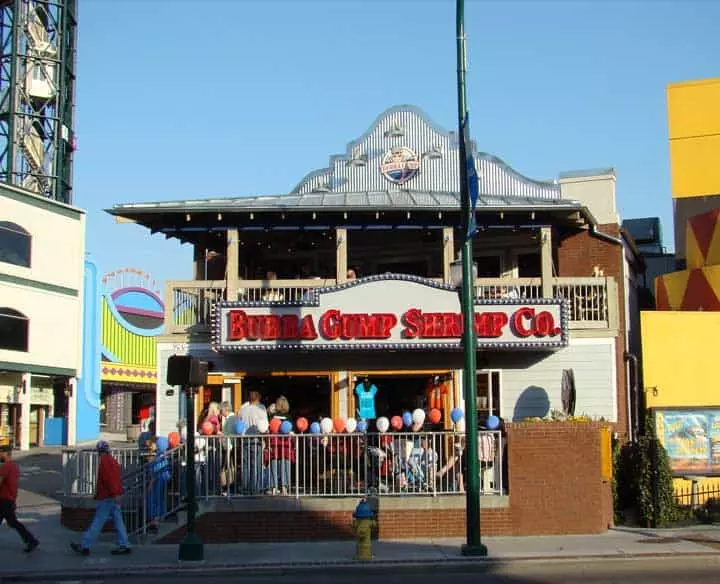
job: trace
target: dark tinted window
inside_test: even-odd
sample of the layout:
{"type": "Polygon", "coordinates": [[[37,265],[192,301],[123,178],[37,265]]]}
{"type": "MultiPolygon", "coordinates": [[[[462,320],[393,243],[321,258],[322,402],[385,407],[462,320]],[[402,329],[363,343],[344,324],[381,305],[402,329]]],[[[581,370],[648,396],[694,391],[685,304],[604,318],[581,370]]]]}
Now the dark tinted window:
{"type": "Polygon", "coordinates": [[[13,309],[0,307],[0,349],[28,352],[29,322],[26,316],[19,312],[13,309]]]}
{"type": "Polygon", "coordinates": [[[517,256],[518,272],[518,277],[523,278],[535,278],[541,276],[541,259],[540,254],[528,253],[530,254],[520,254],[517,256]]]}
{"type": "Polygon", "coordinates": [[[498,255],[496,256],[478,256],[474,258],[478,271],[478,278],[498,278],[501,276],[502,268],[502,258],[498,255]]]}
{"type": "Polygon", "coordinates": [[[31,263],[31,236],[27,231],[15,223],[7,222],[0,222],[0,262],[26,267],[30,267],[31,263]]]}

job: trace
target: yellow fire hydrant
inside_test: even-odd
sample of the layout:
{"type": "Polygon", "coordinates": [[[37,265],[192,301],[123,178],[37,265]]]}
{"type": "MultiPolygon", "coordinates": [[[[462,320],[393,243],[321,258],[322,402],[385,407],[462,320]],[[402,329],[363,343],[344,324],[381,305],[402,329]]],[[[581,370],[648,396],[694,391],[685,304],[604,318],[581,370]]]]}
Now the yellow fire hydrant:
{"type": "Polygon", "coordinates": [[[368,561],[373,559],[372,546],[372,530],[376,525],[371,508],[366,500],[362,499],[357,506],[353,515],[352,526],[356,534],[356,552],[353,560],[368,561]]]}

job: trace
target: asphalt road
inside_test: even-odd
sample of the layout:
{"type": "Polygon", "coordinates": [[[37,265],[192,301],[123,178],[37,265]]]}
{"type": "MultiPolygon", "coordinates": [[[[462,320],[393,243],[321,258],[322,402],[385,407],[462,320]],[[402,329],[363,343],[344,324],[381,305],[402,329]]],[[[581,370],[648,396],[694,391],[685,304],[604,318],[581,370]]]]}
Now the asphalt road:
{"type": "Polygon", "coordinates": [[[720,556],[708,557],[678,557],[671,558],[645,558],[620,560],[610,559],[578,562],[552,561],[513,562],[505,564],[490,564],[483,567],[450,567],[439,565],[421,570],[410,568],[386,569],[365,574],[360,570],[350,570],[345,573],[321,568],[316,570],[282,574],[270,573],[262,575],[250,574],[241,570],[217,572],[174,574],[155,573],[144,576],[109,576],[103,579],[91,578],[84,580],[74,578],[65,580],[53,579],[47,584],[94,584],[115,583],[120,579],[131,580],[133,584],[173,584],[190,579],[207,584],[227,584],[230,580],[241,579],[244,583],[259,584],[347,584],[361,581],[382,580],[383,584],[398,584],[410,582],[414,584],[436,584],[444,579],[452,580],[453,584],[473,584],[479,582],[490,584],[667,584],[681,582],[692,582],[696,584],[716,584],[720,579],[720,556]]]}

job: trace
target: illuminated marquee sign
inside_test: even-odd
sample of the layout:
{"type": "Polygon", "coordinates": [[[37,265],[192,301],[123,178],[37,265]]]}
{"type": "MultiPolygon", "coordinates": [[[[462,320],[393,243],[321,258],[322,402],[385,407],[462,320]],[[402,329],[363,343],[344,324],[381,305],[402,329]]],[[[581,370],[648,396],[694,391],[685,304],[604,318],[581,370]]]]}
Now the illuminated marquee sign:
{"type": "MultiPolygon", "coordinates": [[[[457,293],[454,289],[433,281],[407,276],[388,274],[354,281],[336,287],[310,290],[305,301],[296,303],[268,302],[222,302],[216,305],[211,344],[218,352],[288,349],[352,350],[413,349],[459,349],[464,326],[457,293]]],[[[478,341],[478,348],[508,348],[555,349],[567,345],[567,321],[562,300],[547,300],[498,299],[477,302],[473,323],[478,341]]]]}

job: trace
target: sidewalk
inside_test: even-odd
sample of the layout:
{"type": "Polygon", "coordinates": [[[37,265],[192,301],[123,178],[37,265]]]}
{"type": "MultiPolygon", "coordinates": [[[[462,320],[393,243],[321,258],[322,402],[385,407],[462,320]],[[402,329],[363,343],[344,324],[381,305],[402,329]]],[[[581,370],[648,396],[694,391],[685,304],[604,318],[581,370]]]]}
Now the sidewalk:
{"type": "Polygon", "coordinates": [[[243,569],[266,573],[281,572],[290,568],[298,570],[338,569],[380,570],[399,565],[425,570],[441,565],[445,569],[455,566],[462,568],[473,562],[557,561],[584,558],[618,558],[639,557],[720,555],[720,526],[698,526],[676,530],[617,529],[601,535],[581,536],[493,537],[483,539],[489,550],[488,558],[464,558],[460,552],[462,539],[411,540],[374,542],[375,560],[370,563],[353,563],[354,542],[259,543],[205,545],[205,561],[199,564],[179,564],[177,545],[153,545],[135,546],[132,556],[116,557],[109,554],[113,546],[112,535],[103,535],[90,557],[80,557],[69,551],[69,541],[79,541],[79,535],[60,526],[57,505],[45,504],[19,508],[19,516],[41,541],[40,547],[30,555],[22,554],[22,545],[16,533],[6,528],[0,529],[0,578],[20,580],[107,576],[110,571],[116,576],[157,572],[225,571],[243,569]]]}

